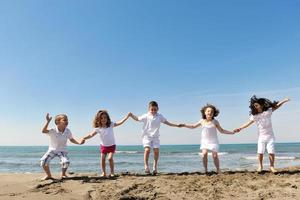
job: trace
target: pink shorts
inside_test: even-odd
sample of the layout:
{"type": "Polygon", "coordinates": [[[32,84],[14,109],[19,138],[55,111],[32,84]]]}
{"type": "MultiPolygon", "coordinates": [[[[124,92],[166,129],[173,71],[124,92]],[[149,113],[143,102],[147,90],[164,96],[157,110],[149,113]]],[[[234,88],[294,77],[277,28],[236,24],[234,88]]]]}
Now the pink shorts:
{"type": "Polygon", "coordinates": [[[100,148],[100,152],[105,154],[110,153],[115,153],[116,147],[116,145],[108,146],[102,146],[101,144],[100,148]]]}

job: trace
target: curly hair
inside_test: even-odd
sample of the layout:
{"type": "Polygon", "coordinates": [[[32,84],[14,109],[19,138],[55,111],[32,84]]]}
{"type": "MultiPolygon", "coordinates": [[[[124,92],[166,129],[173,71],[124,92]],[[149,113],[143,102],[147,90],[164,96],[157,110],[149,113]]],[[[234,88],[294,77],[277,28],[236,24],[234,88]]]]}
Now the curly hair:
{"type": "Polygon", "coordinates": [[[106,128],[110,127],[111,123],[111,120],[107,111],[105,110],[99,110],[96,115],[93,122],[93,127],[96,128],[101,127],[101,117],[102,115],[106,115],[107,117],[107,119],[106,128]]]}
{"type": "Polygon", "coordinates": [[[270,108],[276,108],[278,103],[278,101],[273,101],[273,102],[270,100],[266,98],[257,98],[256,95],[253,95],[250,99],[250,107],[249,105],[250,111],[250,116],[251,114],[254,115],[259,114],[257,110],[254,105],[256,103],[258,103],[262,108],[262,110],[263,112],[268,110],[270,108]]]}
{"type": "Polygon", "coordinates": [[[213,109],[213,115],[212,119],[213,119],[218,116],[219,112],[219,111],[214,105],[210,104],[206,104],[203,108],[202,106],[201,112],[202,116],[203,119],[207,119],[206,118],[205,112],[207,108],[209,108],[213,109]]]}

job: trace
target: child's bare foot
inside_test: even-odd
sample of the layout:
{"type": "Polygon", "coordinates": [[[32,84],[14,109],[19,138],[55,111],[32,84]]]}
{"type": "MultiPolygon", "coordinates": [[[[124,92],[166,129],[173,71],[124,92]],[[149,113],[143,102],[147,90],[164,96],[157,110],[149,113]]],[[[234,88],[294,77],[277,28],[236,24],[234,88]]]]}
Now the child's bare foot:
{"type": "Polygon", "coordinates": [[[61,179],[67,178],[69,177],[65,174],[63,174],[62,176],[61,174],[61,179]]]}
{"type": "Polygon", "coordinates": [[[110,178],[114,178],[115,176],[114,172],[113,174],[112,172],[109,176],[110,178]]]}
{"type": "Polygon", "coordinates": [[[152,173],[152,175],[157,175],[157,173],[158,173],[156,169],[154,169],[152,173]]]}
{"type": "Polygon", "coordinates": [[[149,166],[145,166],[145,172],[148,176],[150,173],[150,171],[149,166]]]}
{"type": "Polygon", "coordinates": [[[262,168],[263,167],[259,166],[256,171],[259,173],[263,172],[262,171],[262,168]]]}
{"type": "Polygon", "coordinates": [[[43,180],[53,180],[54,178],[52,176],[48,177],[50,176],[46,176],[40,179],[43,180]]]}
{"type": "Polygon", "coordinates": [[[270,171],[273,173],[276,173],[277,171],[274,167],[270,167],[270,171]]]}
{"type": "Polygon", "coordinates": [[[106,173],[102,172],[100,176],[101,177],[106,177],[106,173]]]}

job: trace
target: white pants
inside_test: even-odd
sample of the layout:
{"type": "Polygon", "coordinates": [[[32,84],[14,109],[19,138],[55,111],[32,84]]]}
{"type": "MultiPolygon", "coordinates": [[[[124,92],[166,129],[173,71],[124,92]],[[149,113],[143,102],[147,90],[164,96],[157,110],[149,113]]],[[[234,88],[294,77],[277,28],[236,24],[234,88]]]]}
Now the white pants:
{"type": "Polygon", "coordinates": [[[264,154],[266,149],[268,150],[266,151],[270,154],[274,154],[275,152],[275,142],[274,140],[271,140],[267,141],[258,141],[257,148],[257,153],[260,154],[264,154]]]}
{"type": "Polygon", "coordinates": [[[160,142],[159,138],[155,138],[143,137],[143,145],[145,149],[145,147],[156,148],[160,148],[160,142]]]}

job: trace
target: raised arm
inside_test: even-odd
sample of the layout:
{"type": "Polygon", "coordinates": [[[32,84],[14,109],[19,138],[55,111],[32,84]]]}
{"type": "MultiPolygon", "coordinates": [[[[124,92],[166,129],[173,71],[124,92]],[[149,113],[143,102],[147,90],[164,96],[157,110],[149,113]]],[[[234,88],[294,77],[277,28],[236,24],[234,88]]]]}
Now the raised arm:
{"type": "Polygon", "coordinates": [[[137,116],[132,113],[131,112],[129,116],[134,120],[137,121],[139,121],[137,116]]]}
{"type": "Polygon", "coordinates": [[[251,120],[250,121],[246,123],[239,128],[235,129],[234,132],[240,132],[241,130],[246,128],[253,124],[254,122],[255,121],[251,120]]]}
{"type": "Polygon", "coordinates": [[[223,129],[220,124],[217,120],[215,120],[215,124],[217,129],[220,133],[227,134],[234,134],[234,132],[223,129]]]}
{"type": "Polygon", "coordinates": [[[201,121],[200,119],[200,121],[194,124],[179,124],[183,127],[184,127],[192,129],[196,128],[200,126],[201,126],[202,119],[201,121]]]}
{"type": "Polygon", "coordinates": [[[49,116],[49,113],[47,113],[46,116],[46,123],[43,128],[42,131],[42,133],[46,133],[45,134],[49,133],[48,126],[52,119],[53,118],[49,116]]]}
{"type": "Polygon", "coordinates": [[[116,127],[123,124],[131,115],[133,113],[128,113],[123,119],[119,121],[114,124],[114,127],[116,127]]]}
{"type": "Polygon", "coordinates": [[[277,103],[276,107],[272,109],[274,111],[278,109],[280,107],[285,103],[291,100],[288,98],[286,98],[281,101],[277,103]]]}

